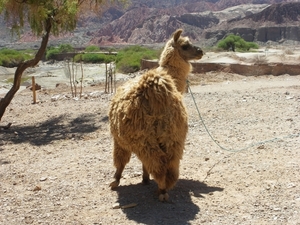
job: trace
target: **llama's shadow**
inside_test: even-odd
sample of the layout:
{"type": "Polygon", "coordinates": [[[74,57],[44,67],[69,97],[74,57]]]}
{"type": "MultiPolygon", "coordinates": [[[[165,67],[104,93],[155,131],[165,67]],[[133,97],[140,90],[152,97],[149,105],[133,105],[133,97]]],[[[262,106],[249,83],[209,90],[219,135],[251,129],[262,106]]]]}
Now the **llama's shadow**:
{"type": "Polygon", "coordinates": [[[223,191],[223,188],[217,187],[210,187],[201,182],[192,180],[180,179],[173,190],[169,191],[170,201],[166,203],[159,202],[158,197],[156,192],[157,186],[155,182],[151,181],[150,185],[145,185],[141,184],[125,186],[119,186],[116,190],[118,194],[118,202],[121,206],[125,206],[134,203],[138,204],[135,207],[122,209],[123,213],[125,213],[128,219],[139,223],[151,225],[156,224],[172,225],[175,224],[190,224],[189,221],[193,220],[200,211],[200,207],[192,201],[192,196],[199,198],[205,198],[202,194],[206,194],[217,191],[223,191]]]}

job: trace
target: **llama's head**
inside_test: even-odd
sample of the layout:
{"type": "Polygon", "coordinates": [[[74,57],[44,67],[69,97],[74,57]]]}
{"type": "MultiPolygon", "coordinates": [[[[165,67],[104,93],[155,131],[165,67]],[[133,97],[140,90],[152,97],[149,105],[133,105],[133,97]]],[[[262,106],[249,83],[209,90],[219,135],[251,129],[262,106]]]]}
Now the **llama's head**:
{"type": "Polygon", "coordinates": [[[168,64],[173,64],[171,63],[175,60],[178,64],[178,58],[179,58],[184,61],[195,60],[201,59],[203,55],[203,52],[201,48],[193,45],[190,41],[188,37],[181,37],[182,29],[177,29],[174,33],[171,38],[166,44],[160,58],[159,65],[164,66],[168,64]]]}

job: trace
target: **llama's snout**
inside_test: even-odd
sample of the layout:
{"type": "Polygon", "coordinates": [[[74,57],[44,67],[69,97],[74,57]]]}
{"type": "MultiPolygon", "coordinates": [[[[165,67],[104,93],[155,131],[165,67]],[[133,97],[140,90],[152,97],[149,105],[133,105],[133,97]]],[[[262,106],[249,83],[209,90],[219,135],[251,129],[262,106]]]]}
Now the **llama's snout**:
{"type": "Polygon", "coordinates": [[[201,48],[200,47],[196,47],[196,50],[198,54],[202,54],[203,56],[203,52],[201,48]]]}
{"type": "Polygon", "coordinates": [[[196,57],[194,58],[198,59],[201,59],[204,54],[203,50],[199,47],[195,46],[194,46],[196,53],[196,57]]]}

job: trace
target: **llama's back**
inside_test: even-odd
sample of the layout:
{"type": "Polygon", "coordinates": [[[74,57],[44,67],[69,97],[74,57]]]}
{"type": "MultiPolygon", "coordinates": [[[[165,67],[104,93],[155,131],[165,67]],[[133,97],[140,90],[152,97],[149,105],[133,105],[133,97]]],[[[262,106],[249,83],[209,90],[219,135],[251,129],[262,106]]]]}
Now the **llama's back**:
{"type": "Polygon", "coordinates": [[[110,122],[111,132],[115,140],[124,148],[134,152],[138,155],[140,155],[138,151],[149,149],[154,149],[158,147],[164,151],[170,151],[167,149],[172,149],[172,146],[179,145],[180,153],[177,153],[181,156],[187,131],[187,116],[185,108],[182,102],[182,95],[177,90],[172,78],[162,71],[158,74],[156,70],[150,70],[141,76],[119,88],[112,101],[109,114],[110,118],[110,122]]]}

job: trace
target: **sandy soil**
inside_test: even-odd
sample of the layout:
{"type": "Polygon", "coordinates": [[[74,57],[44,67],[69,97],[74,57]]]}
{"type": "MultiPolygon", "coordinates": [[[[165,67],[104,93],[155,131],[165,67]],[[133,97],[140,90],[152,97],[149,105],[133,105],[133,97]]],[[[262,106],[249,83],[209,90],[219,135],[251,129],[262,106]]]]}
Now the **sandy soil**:
{"type": "Polygon", "coordinates": [[[300,58],[300,46],[280,46],[275,48],[274,46],[271,47],[267,47],[254,50],[250,52],[245,52],[241,53],[239,52],[207,52],[204,56],[200,61],[210,63],[233,63],[246,64],[250,65],[254,63],[276,63],[295,64],[299,64],[300,58]]]}
{"type": "MultiPolygon", "coordinates": [[[[55,88],[57,84],[70,84],[70,78],[76,80],[78,84],[82,81],[84,86],[89,86],[104,83],[106,79],[106,68],[105,64],[82,64],[76,63],[74,64],[66,62],[58,62],[51,64],[48,62],[43,62],[41,61],[36,67],[32,68],[28,68],[24,73],[22,77],[22,81],[20,89],[23,90],[28,86],[30,86],[32,81],[32,76],[36,77],[35,78],[35,82],[40,85],[44,88],[49,89],[55,88]]],[[[10,89],[16,68],[6,68],[0,66],[0,96],[6,93],[10,89]]],[[[117,73],[117,77],[118,81],[125,80],[128,76],[123,74],[117,73]]],[[[109,69],[110,65],[108,64],[107,68],[109,69]]],[[[113,66],[110,67],[114,70],[113,66]]]]}
{"type": "Polygon", "coordinates": [[[300,219],[300,93],[300,76],[277,76],[245,77],[241,75],[211,72],[206,74],[191,74],[191,80],[197,80],[197,85],[192,86],[193,95],[187,93],[184,100],[189,114],[189,131],[180,170],[180,178],[174,189],[170,191],[170,203],[160,203],[156,194],[157,184],[153,181],[147,186],[141,185],[141,164],[134,155],[124,171],[120,186],[114,192],[107,187],[113,179],[114,169],[112,159],[112,139],[109,133],[107,112],[111,95],[103,92],[104,86],[87,86],[83,88],[84,96],[80,99],[72,98],[69,87],[61,85],[54,89],[43,89],[37,92],[38,104],[32,104],[32,92],[27,89],[17,93],[1,121],[1,126],[12,123],[10,129],[0,129],[0,224],[153,224],[278,224],[300,225],[300,219]],[[115,205],[124,206],[136,203],[132,208],[114,209],[115,205]],[[202,124],[195,106],[193,96],[206,126],[202,124]],[[215,141],[207,134],[208,130],[215,141]]]}

